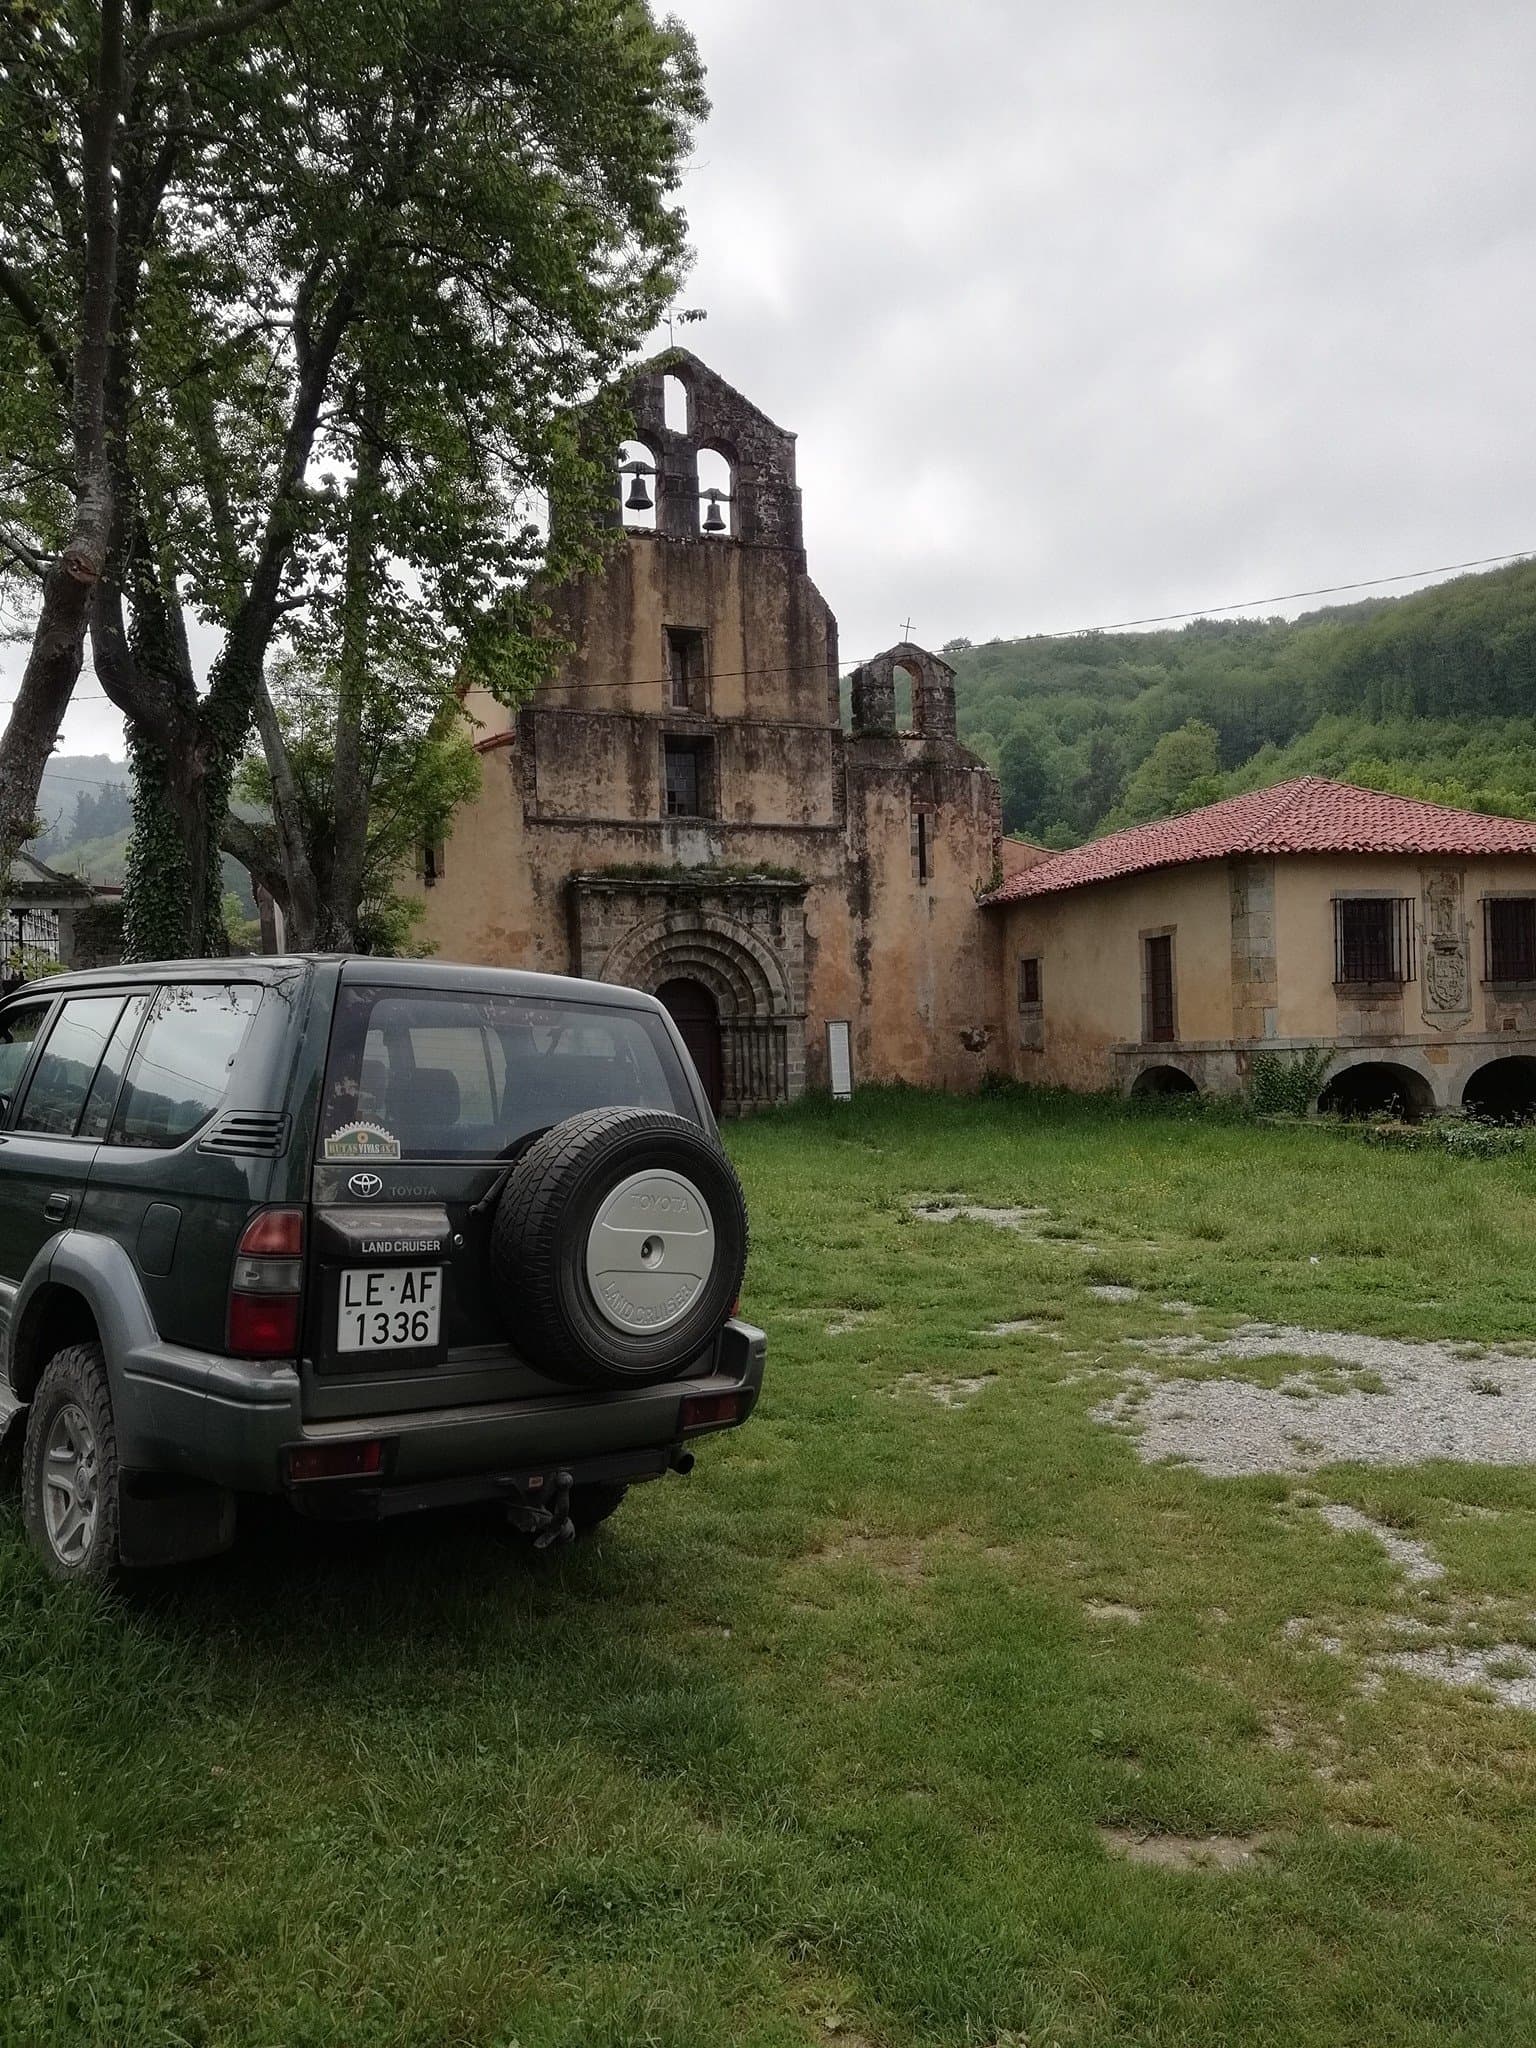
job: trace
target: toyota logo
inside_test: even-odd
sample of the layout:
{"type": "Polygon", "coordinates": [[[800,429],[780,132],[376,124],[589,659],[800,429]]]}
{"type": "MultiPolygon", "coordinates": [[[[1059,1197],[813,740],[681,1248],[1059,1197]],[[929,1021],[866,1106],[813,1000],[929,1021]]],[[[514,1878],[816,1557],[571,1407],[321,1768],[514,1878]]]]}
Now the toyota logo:
{"type": "Polygon", "coordinates": [[[383,1185],[382,1179],[376,1174],[369,1172],[360,1172],[351,1176],[348,1183],[349,1192],[362,1199],[372,1199],[382,1191],[383,1185]]]}

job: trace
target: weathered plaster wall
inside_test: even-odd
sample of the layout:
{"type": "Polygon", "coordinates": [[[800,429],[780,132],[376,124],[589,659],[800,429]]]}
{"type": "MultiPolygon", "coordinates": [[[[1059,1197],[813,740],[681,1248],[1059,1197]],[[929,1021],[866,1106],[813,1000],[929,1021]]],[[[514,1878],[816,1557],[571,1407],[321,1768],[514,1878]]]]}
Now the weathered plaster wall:
{"type": "Polygon", "coordinates": [[[1229,1040],[1232,1015],[1232,939],[1229,879],[1222,863],[1205,863],[1019,901],[983,915],[1004,925],[1003,978],[1011,1072],[1021,1079],[1088,1090],[1115,1087],[1118,1073],[1111,1047],[1141,1044],[1143,1036],[1143,935],[1172,929],[1178,1043],[1229,1040]],[[1040,1049],[1025,1047],[1017,1000],[1019,959],[1032,954],[1041,959],[1040,1049]]]}
{"type": "Polygon", "coordinates": [[[458,815],[420,930],[443,957],[580,972],[633,972],[660,984],[692,949],[729,928],[732,878],[752,870],[792,871],[806,886],[773,899],[792,997],[776,997],[770,1050],[731,1027],[753,1072],[777,1064],[791,1093],[824,1083],[827,1022],[851,1022],[856,1083],[897,1079],[948,1087],[972,1087],[1003,1061],[998,927],[977,914],[976,894],[996,881],[999,816],[995,778],[954,739],[953,672],[924,650],[904,646],[875,664],[888,684],[892,663],[913,667],[918,732],[897,734],[892,718],[849,736],[840,726],[836,623],[805,570],[791,437],[685,361],[697,428],[735,462],[734,539],[712,542],[697,531],[697,460],[690,440],[663,429],[658,377],[642,379],[636,414],[658,466],[660,531],[618,539],[603,568],[550,594],[554,628],[575,648],[558,675],[515,720],[480,692],[465,700],[484,755],[484,793],[458,815]],[[673,735],[712,743],[713,816],[666,818],[663,743],[673,735]],[[631,956],[619,942],[623,920],[664,920],[668,868],[721,871],[718,900],[694,884],[674,887],[668,952],[631,956]],[[667,629],[702,633],[708,685],[685,710],[671,704],[667,629]],[[624,867],[650,870],[627,891],[613,875],[584,893],[569,878],[624,867]],[[913,854],[914,810],[925,816],[925,873],[913,854]]]}
{"type": "Polygon", "coordinates": [[[1004,928],[1004,985],[1011,1070],[1020,1077],[1082,1088],[1120,1087],[1154,1059],[1177,1065],[1203,1086],[1236,1088],[1251,1051],[1331,1044],[1342,1062],[1399,1056],[1429,1081],[1441,1106],[1457,1107],[1467,1079],[1489,1059],[1528,1050],[1536,1033],[1536,988],[1508,989],[1487,984],[1482,901],[1497,895],[1536,895],[1536,858],[1510,857],[1480,861],[1348,855],[1204,863],[1020,902],[986,914],[1004,928]],[[1405,985],[1368,992],[1335,986],[1334,900],[1347,894],[1407,898],[1413,905],[1414,975],[1405,985]],[[1178,1040],[1166,1048],[1141,1045],[1140,940],[1144,931],[1174,929],[1178,1040]],[[1017,960],[1030,953],[1041,957],[1041,1011],[1021,1019],[1017,1003],[1017,960]]]}
{"type": "Polygon", "coordinates": [[[1276,928],[1282,975],[1279,1027],[1282,1036],[1306,1039],[1380,1035],[1384,1032],[1445,1044],[1465,1037],[1536,1030],[1536,991],[1514,993],[1492,989],[1484,981],[1483,897],[1498,894],[1536,894],[1536,859],[1516,856],[1485,860],[1297,856],[1277,864],[1276,928]],[[1352,893],[1382,893],[1414,900],[1416,975],[1399,995],[1368,1005],[1334,989],[1334,897],[1352,893]],[[1459,1007],[1446,1002],[1453,976],[1442,977],[1437,1004],[1428,966],[1437,941],[1446,952],[1459,936],[1464,991],[1459,1007]],[[1437,919],[1434,901],[1446,903],[1437,919]],[[1437,922],[1456,929],[1436,931],[1437,922]]]}

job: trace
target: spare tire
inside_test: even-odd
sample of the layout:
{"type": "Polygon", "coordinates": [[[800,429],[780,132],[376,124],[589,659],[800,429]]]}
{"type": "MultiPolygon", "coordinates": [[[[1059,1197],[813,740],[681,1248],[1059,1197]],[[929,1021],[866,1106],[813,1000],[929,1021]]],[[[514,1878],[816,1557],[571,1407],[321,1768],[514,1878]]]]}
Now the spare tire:
{"type": "Polygon", "coordinates": [[[715,1136],[678,1115],[632,1108],[582,1111],[548,1130],[514,1166],[496,1208],[490,1239],[491,1275],[512,1343],[526,1359],[553,1378],[585,1386],[630,1387],[662,1379],[700,1354],[733,1312],[745,1267],[748,1236],[744,1199],[734,1170],[715,1136]]]}

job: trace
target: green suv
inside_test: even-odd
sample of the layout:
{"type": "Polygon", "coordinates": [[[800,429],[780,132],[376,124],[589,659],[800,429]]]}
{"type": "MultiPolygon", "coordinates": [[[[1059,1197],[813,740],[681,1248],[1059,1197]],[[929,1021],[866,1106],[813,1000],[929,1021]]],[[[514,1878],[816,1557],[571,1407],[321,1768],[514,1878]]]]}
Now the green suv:
{"type": "Polygon", "coordinates": [[[676,1027],[656,1000],[623,987],[429,962],[299,957],[99,969],[25,988],[0,1005],[0,1441],[20,1446],[24,1520],[48,1570],[67,1581],[210,1554],[228,1546],[239,1493],[283,1494],[305,1516],[374,1519],[449,1504],[494,1500],[541,1545],[561,1540],[610,1514],[632,1483],[690,1469],[694,1439],[744,1422],[761,1387],[765,1337],[734,1316],[748,1243],[742,1195],[676,1027]]]}

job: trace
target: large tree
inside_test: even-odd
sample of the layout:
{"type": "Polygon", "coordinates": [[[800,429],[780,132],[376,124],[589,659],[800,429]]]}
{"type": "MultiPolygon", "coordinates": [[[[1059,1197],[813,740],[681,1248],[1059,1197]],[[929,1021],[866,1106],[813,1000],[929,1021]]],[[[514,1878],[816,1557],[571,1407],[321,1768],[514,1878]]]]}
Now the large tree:
{"type": "MultiPolygon", "coordinates": [[[[244,74],[239,115],[214,138],[190,118],[184,184],[172,184],[121,350],[130,392],[109,547],[89,610],[97,676],[130,721],[137,817],[129,864],[129,949],[136,954],[199,951],[218,943],[218,847],[232,779],[262,699],[264,664],[284,639],[318,626],[337,649],[359,604],[369,614],[336,678],[352,702],[390,616],[510,692],[533,658],[518,604],[545,542],[527,514],[558,482],[572,513],[556,544],[574,555],[594,515],[599,473],[562,431],[567,410],[617,369],[673,287],[684,231],[669,198],[702,94],[690,42],[635,0],[328,0],[273,19],[271,45],[244,74]],[[206,689],[196,685],[189,617],[222,634],[206,689]]],[[[355,778],[356,716],[341,727],[340,782],[355,778]]],[[[337,848],[355,876],[358,843],[337,848]]]]}
{"type": "Polygon", "coordinates": [[[124,513],[119,487],[129,402],[127,351],[147,262],[161,232],[168,197],[202,138],[231,120],[241,71],[286,0],[251,0],[225,7],[173,0],[154,8],[127,0],[14,0],[0,15],[0,578],[22,586],[37,619],[20,687],[0,741],[0,890],[15,849],[31,830],[41,776],[78,676],[96,599],[118,541],[124,513]]]}

